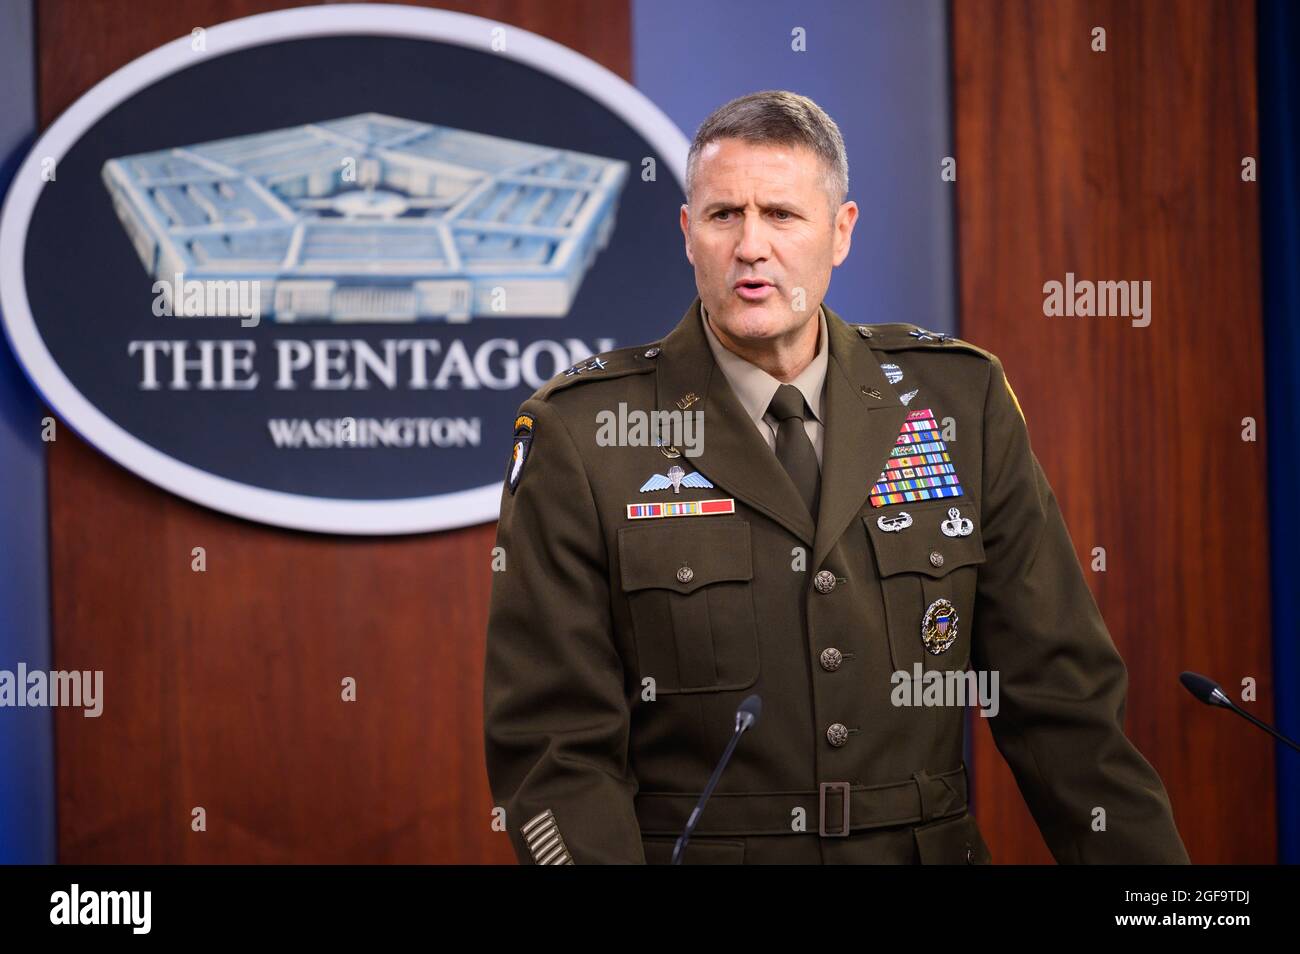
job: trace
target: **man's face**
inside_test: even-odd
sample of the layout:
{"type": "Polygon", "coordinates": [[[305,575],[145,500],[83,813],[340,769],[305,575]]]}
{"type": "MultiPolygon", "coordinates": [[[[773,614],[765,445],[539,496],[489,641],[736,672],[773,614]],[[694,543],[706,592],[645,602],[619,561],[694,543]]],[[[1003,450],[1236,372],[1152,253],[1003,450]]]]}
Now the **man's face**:
{"type": "Polygon", "coordinates": [[[786,346],[814,318],[829,283],[831,270],[846,258],[858,209],[852,201],[840,205],[833,216],[825,182],[825,168],[816,153],[803,146],[753,144],[737,139],[723,139],[704,147],[697,160],[693,201],[682,206],[680,216],[688,260],[694,265],[698,292],[720,337],[756,350],[786,346]],[[754,289],[743,283],[747,278],[767,283],[754,289]]]}

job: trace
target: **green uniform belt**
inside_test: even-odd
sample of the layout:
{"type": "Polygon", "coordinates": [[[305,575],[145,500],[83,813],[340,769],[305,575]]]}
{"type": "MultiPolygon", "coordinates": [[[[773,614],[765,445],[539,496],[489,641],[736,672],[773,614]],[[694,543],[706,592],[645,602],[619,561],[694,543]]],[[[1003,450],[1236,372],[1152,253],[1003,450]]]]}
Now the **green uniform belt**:
{"type": "MultiPolygon", "coordinates": [[[[825,836],[846,836],[852,831],[921,823],[966,812],[968,793],[965,763],[956,769],[936,776],[921,770],[905,781],[885,785],[859,786],[844,782],[827,782],[810,792],[744,793],[714,793],[706,805],[694,832],[698,835],[720,835],[817,834],[825,836]],[[793,809],[803,807],[807,812],[804,831],[793,829],[793,809]],[[850,792],[846,806],[843,792],[850,792]]],[[[698,800],[698,794],[683,793],[639,792],[635,797],[635,812],[643,835],[680,835],[698,800]]]]}

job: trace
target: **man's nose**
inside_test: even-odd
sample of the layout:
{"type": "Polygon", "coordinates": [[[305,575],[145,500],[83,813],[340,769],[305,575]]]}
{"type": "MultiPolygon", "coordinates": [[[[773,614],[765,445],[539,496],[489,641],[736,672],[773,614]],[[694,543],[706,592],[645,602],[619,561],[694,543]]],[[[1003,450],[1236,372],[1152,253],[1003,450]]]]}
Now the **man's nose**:
{"type": "Polygon", "coordinates": [[[770,242],[766,225],[759,214],[746,214],[739,242],[736,249],[737,258],[747,262],[751,262],[769,257],[770,253],[770,242]]]}

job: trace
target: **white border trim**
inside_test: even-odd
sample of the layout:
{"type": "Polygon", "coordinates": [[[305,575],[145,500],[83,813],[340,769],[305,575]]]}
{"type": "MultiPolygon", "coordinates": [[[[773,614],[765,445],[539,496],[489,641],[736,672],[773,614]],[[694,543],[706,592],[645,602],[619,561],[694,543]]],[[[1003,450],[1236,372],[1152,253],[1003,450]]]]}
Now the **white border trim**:
{"type": "Polygon", "coordinates": [[[342,35],[371,35],[417,38],[449,43],[516,60],[562,80],[607,107],[646,139],[682,184],[688,143],[682,133],[654,103],[616,74],[567,47],[517,27],[471,15],[391,4],[346,4],[296,8],[252,16],[205,28],[207,52],[195,54],[188,35],[147,53],[103,79],[62,114],[38,140],[15,176],[0,221],[0,313],[9,341],[34,386],[65,423],[117,463],[172,493],[222,512],[276,526],[327,533],[396,534],[446,530],[490,521],[498,518],[502,483],[441,495],[385,501],[359,501],[314,497],[257,488],[203,471],[156,450],[109,419],[79,392],[50,355],[32,316],[24,276],[27,231],[41,187],[40,164],[45,157],[60,160],[97,120],[149,84],[214,57],[289,39],[342,35]],[[492,29],[506,30],[507,51],[491,50],[492,29]]]}

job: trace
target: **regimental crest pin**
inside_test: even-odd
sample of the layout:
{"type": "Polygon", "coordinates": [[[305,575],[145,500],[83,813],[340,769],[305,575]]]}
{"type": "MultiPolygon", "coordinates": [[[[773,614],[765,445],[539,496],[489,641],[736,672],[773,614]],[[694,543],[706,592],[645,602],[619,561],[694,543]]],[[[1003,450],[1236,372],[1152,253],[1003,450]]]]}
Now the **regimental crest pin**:
{"type": "Polygon", "coordinates": [[[950,600],[940,598],[931,603],[923,616],[921,627],[921,638],[927,650],[934,655],[939,655],[948,650],[958,637],[958,616],[950,600]]]}
{"type": "Polygon", "coordinates": [[[699,472],[686,473],[680,465],[674,465],[667,470],[667,475],[655,473],[640,488],[641,493],[667,489],[671,486],[674,493],[680,493],[680,488],[684,486],[690,488],[714,488],[713,484],[699,472]]]}
{"type": "Polygon", "coordinates": [[[510,494],[514,494],[522,475],[523,468],[528,458],[534,433],[534,418],[527,414],[519,414],[515,421],[513,446],[507,471],[506,481],[510,494]]]}
{"type": "Polygon", "coordinates": [[[681,457],[682,455],[679,449],[672,445],[664,445],[658,438],[654,443],[660,448],[661,452],[666,458],[673,459],[681,457]]]}
{"type": "Polygon", "coordinates": [[[895,385],[901,382],[903,378],[903,373],[899,365],[892,363],[883,363],[880,366],[890,384],[895,385]]]}

